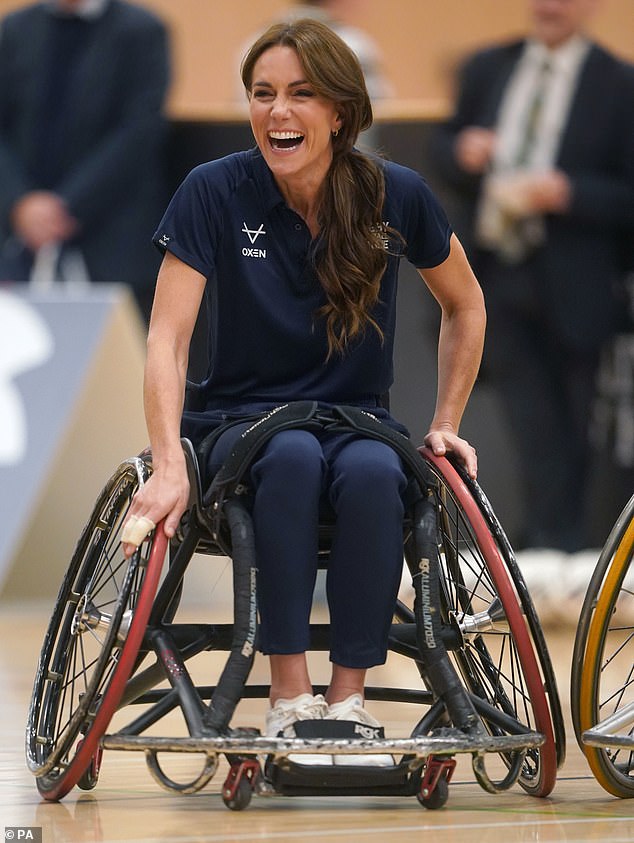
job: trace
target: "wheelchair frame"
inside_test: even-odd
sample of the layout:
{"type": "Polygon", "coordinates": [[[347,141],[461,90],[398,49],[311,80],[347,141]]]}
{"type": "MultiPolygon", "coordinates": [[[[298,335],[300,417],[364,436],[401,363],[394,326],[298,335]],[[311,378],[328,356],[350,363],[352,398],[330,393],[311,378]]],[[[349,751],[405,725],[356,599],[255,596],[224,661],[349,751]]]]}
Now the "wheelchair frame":
{"type": "Polygon", "coordinates": [[[599,557],[585,595],[575,638],[571,677],[571,709],[576,738],[596,779],[607,792],[619,797],[634,797],[634,617],[632,613],[634,597],[632,560],[634,553],[634,495],[621,513],[609,535],[599,557]]]}
{"type": "MultiPolygon", "coordinates": [[[[269,686],[248,684],[257,634],[254,551],[250,516],[241,499],[243,489],[238,477],[227,496],[210,500],[203,495],[196,458],[190,443],[183,439],[192,488],[191,503],[169,548],[160,526],[128,561],[119,550],[121,528],[134,494],[152,472],[150,451],[122,463],[107,483],[82,534],[61,587],[41,652],[29,711],[26,738],[27,763],[45,800],[60,800],[75,785],[88,790],[97,784],[102,750],[143,751],[154,780],[171,792],[190,793],[203,789],[216,773],[221,755],[231,767],[221,789],[224,804],[237,811],[248,805],[254,792],[263,795],[415,795],[423,806],[436,809],[446,802],[456,754],[470,753],[475,778],[486,791],[499,794],[517,782],[531,796],[550,794],[565,753],[565,731],[554,674],[537,615],[507,539],[482,489],[457,465],[422,448],[415,455],[427,487],[404,524],[404,555],[417,593],[413,608],[397,602],[388,649],[415,662],[423,688],[366,688],[366,698],[414,705],[418,720],[409,737],[376,739],[266,738],[252,728],[232,728],[231,721],[240,698],[267,698],[269,686]],[[234,576],[234,618],[232,624],[175,623],[185,572],[194,552],[231,556],[234,576]],[[305,753],[348,755],[389,753],[400,758],[392,767],[301,765],[288,758],[305,753]],[[227,662],[216,686],[196,687],[186,666],[187,661],[208,650],[228,651],[227,662]],[[158,753],[203,753],[203,770],[192,782],[175,782],[163,771],[158,753]],[[157,737],[146,732],[176,708],[182,713],[188,737],[157,737]],[[105,734],[114,713],[135,705],[145,709],[114,734],[105,734]],[[500,760],[501,777],[494,778],[487,767],[491,754],[500,760]]],[[[328,626],[312,625],[312,650],[328,650],[328,626]]]]}

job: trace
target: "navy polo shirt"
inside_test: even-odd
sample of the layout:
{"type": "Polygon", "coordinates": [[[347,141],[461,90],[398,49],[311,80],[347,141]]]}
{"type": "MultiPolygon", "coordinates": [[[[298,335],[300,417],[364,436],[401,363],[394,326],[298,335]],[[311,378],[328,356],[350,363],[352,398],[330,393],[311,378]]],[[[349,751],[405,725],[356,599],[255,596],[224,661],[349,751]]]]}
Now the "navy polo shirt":
{"type": "MultiPolygon", "coordinates": [[[[158,248],[167,250],[205,276],[211,328],[211,360],[209,374],[202,386],[206,411],[225,410],[304,399],[375,406],[379,397],[389,391],[393,378],[393,352],[399,255],[390,255],[381,285],[379,301],[372,314],[384,333],[383,342],[371,326],[340,355],[335,353],[328,362],[325,323],[316,313],[326,300],[310,260],[316,246],[304,221],[286,204],[265,161],[257,149],[235,153],[195,168],[178,188],[153,239],[158,248]]],[[[384,220],[403,235],[406,245],[400,251],[418,268],[433,267],[445,260],[449,253],[450,227],[443,211],[425,181],[414,171],[390,162],[382,162],[386,180],[384,220]]]]}

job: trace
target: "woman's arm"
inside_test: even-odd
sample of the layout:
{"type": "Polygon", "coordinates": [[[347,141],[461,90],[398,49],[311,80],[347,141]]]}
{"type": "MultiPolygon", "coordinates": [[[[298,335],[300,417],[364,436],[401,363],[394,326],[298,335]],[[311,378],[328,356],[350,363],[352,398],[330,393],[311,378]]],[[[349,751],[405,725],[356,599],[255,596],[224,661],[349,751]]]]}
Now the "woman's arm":
{"type": "MultiPolygon", "coordinates": [[[[148,336],[144,383],[144,407],[153,460],[153,473],[147,482],[135,495],[129,516],[148,519],[155,524],[165,518],[164,530],[168,539],[173,536],[189,500],[189,485],[184,455],[180,439],[180,428],[184,399],[189,347],[205,285],[204,276],[168,252],[164,257],[158,276],[154,302],[148,336]]],[[[136,546],[131,542],[124,544],[125,553],[130,556],[136,546]]]]}
{"type": "Polygon", "coordinates": [[[475,450],[464,440],[458,437],[459,425],[478,373],[483,350],[486,316],[483,294],[457,237],[452,235],[449,257],[436,268],[418,270],[441,307],[442,315],[438,348],[438,382],[436,407],[430,427],[424,441],[436,454],[441,455],[452,449],[463,462],[470,476],[475,477],[477,473],[477,461],[475,450]]]}

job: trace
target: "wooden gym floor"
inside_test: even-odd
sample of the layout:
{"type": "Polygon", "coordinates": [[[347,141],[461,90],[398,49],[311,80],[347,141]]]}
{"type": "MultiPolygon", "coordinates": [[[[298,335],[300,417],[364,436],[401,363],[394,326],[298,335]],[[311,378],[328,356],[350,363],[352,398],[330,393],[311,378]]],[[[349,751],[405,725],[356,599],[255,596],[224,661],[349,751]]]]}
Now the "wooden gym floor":
{"type": "MultiPolygon", "coordinates": [[[[546,630],[566,715],[568,754],[552,795],[545,799],[530,798],[517,786],[499,796],[487,794],[475,782],[467,756],[461,756],[445,807],[434,812],[423,809],[415,798],[258,797],[242,812],[232,812],[224,806],[219,791],[225,775],[222,767],[205,790],[191,797],[166,793],[151,779],[142,754],[106,752],[97,788],[89,793],[75,789],[58,804],[42,802],[24,760],[23,738],[32,681],[50,606],[13,605],[0,608],[0,809],[5,829],[28,829],[14,839],[35,839],[40,828],[42,843],[81,841],[133,841],[137,843],[211,843],[226,841],[295,841],[338,843],[360,841],[383,842],[402,834],[402,840],[432,838],[443,843],[538,841],[610,841],[616,843],[634,840],[634,800],[614,799],[596,783],[575,743],[568,715],[570,661],[574,631],[572,627],[546,630]]],[[[376,702],[367,707],[385,722],[387,734],[406,736],[412,723],[405,723],[400,731],[394,704],[387,710],[376,702]]],[[[173,758],[171,772],[185,780],[194,776],[193,757],[173,758]]],[[[373,684],[399,684],[399,666],[379,669],[370,679],[373,684]]],[[[251,725],[260,725],[264,714],[264,700],[241,703],[252,708],[242,714],[251,725]]],[[[255,681],[265,681],[264,664],[256,665],[255,681]]]]}

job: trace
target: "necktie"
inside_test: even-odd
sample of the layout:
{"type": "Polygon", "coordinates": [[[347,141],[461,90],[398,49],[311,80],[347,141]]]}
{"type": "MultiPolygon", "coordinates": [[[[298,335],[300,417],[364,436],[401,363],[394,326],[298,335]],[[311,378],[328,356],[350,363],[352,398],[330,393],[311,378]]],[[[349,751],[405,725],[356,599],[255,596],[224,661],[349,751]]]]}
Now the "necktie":
{"type": "Polygon", "coordinates": [[[521,185],[514,178],[513,172],[530,169],[531,160],[538,134],[541,114],[551,78],[551,63],[546,58],[539,68],[525,117],[517,148],[511,159],[512,165],[511,173],[492,174],[486,186],[478,224],[478,235],[482,245],[493,250],[502,262],[519,264],[542,241],[544,232],[543,219],[538,216],[526,216],[517,211],[516,203],[521,193],[521,185]]]}
{"type": "Polygon", "coordinates": [[[551,65],[549,60],[545,58],[540,68],[527,114],[523,134],[515,158],[516,167],[525,167],[530,163],[531,155],[536,139],[541,114],[551,75],[551,65]]]}

